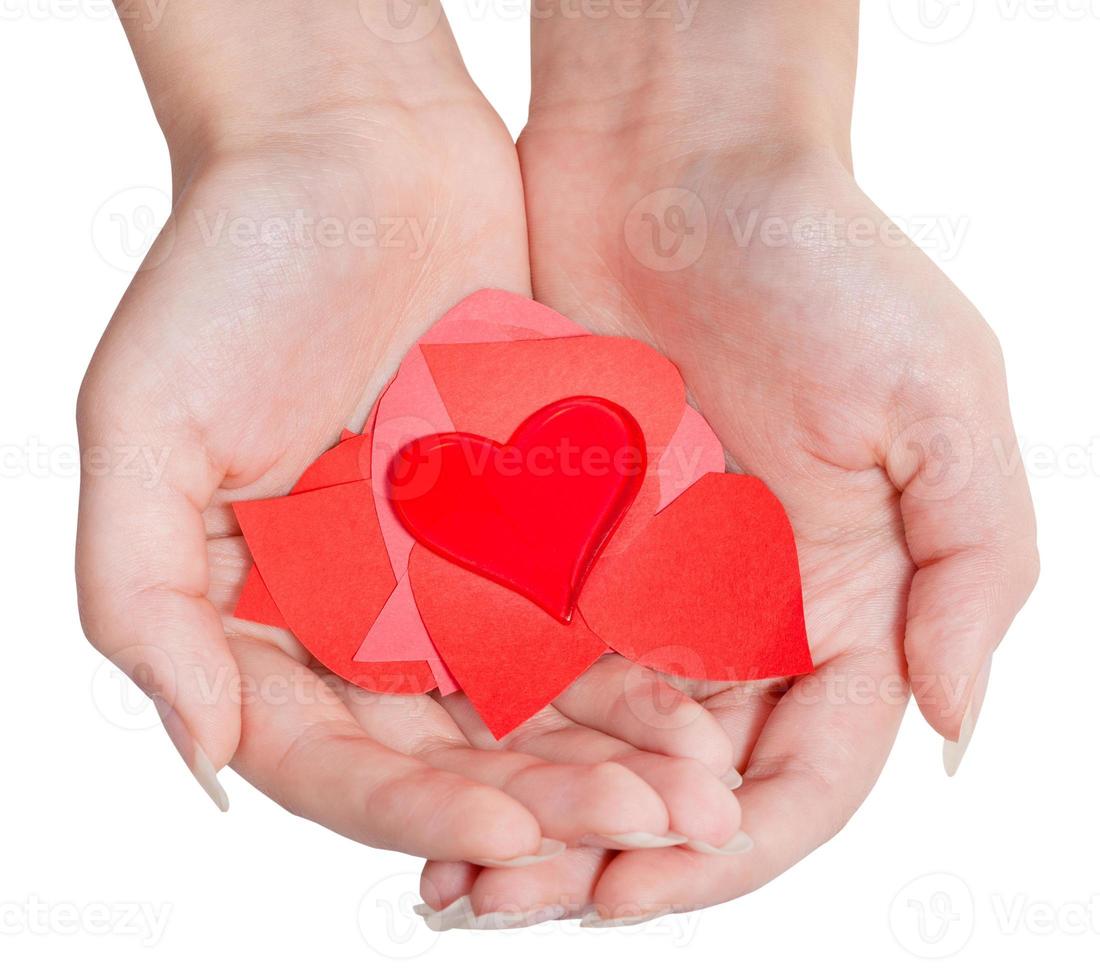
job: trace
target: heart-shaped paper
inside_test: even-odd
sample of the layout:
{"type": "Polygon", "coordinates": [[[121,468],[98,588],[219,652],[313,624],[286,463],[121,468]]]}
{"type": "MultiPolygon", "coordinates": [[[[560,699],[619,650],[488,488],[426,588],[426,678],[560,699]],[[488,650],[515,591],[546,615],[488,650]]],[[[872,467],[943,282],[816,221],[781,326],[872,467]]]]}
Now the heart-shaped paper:
{"type": "Polygon", "coordinates": [[[392,504],[402,523],[421,544],[448,560],[525,596],[564,624],[570,621],[581,588],[594,563],[638,493],[646,473],[646,439],[634,418],[623,407],[604,399],[584,396],[564,399],[541,408],[524,420],[505,444],[467,433],[437,434],[413,441],[395,456],[388,481],[392,504]]]}
{"type": "Polygon", "coordinates": [[[620,555],[603,554],[588,580],[571,624],[560,624],[511,591],[463,569],[419,546],[413,549],[409,575],[424,624],[436,647],[492,733],[499,739],[553,700],[609,648],[650,669],[682,677],[718,680],[745,680],[803,674],[813,669],[803,624],[801,589],[792,530],[779,501],[756,478],[730,474],[708,474],[653,519],[629,550],[620,555]]]}
{"type": "Polygon", "coordinates": [[[239,502],[233,508],[270,598],[294,634],[317,659],[339,676],[379,691],[407,692],[429,690],[434,684],[432,673],[423,662],[397,663],[357,663],[353,659],[360,642],[363,622],[374,622],[396,585],[384,550],[373,505],[374,497],[370,481],[361,480],[278,498],[239,502]]]}
{"type": "MultiPolygon", "coordinates": [[[[608,648],[643,665],[677,676],[729,681],[800,674],[813,669],[807,645],[793,532],[779,501],[754,478],[726,474],[723,449],[701,415],[684,405],[684,384],[673,364],[639,341],[596,336],[527,298],[483,290],[460,303],[420,340],[384,391],[359,435],[351,431],[306,470],[287,498],[238,503],[238,521],[254,560],[235,611],[241,618],[290,629],[319,661],[355,686],[387,693],[461,690],[498,739],[546,706],[608,648]],[[437,433],[479,433],[465,443],[467,470],[480,460],[477,477],[505,451],[524,428],[550,403],[600,396],[636,421],[648,459],[632,504],[607,508],[604,520],[591,508],[572,524],[561,516],[569,474],[560,466],[545,486],[530,480],[531,493],[506,493],[481,516],[496,525],[499,546],[537,581],[520,590],[512,565],[494,571],[475,547],[464,559],[416,541],[391,502],[389,476],[401,448],[437,433]]],[[[530,443],[544,452],[559,443],[548,428],[530,443]]],[[[609,458],[621,438],[592,440],[609,458]]],[[[435,503],[446,510],[462,497],[443,491],[435,503]]],[[[575,430],[564,442],[581,449],[575,430]]],[[[473,528],[468,537],[484,539],[484,528],[473,528]]]]}
{"type": "Polygon", "coordinates": [[[605,643],[592,633],[579,613],[567,624],[562,624],[513,591],[467,571],[418,544],[411,553],[409,573],[419,612],[435,646],[491,733],[500,739],[551,702],[607,650],[605,643]]]}
{"type": "Polygon", "coordinates": [[[589,628],[620,654],[653,669],[683,677],[741,681],[803,674],[813,670],[804,623],[801,583],[793,530],[780,502],[758,478],[731,474],[707,474],[653,519],[626,554],[604,557],[592,574],[579,607],[589,628]]]}

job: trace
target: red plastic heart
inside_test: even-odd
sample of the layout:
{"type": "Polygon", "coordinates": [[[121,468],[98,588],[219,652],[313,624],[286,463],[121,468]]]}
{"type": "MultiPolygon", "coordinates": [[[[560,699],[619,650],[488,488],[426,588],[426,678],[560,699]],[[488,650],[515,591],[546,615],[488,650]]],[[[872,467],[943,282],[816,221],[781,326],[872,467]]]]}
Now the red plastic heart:
{"type": "Polygon", "coordinates": [[[416,440],[398,452],[388,474],[389,496],[398,517],[418,542],[450,561],[521,594],[563,623],[569,622],[586,577],[638,493],[646,472],[646,442],[637,421],[619,405],[601,398],[580,396],[557,401],[533,413],[519,426],[505,445],[468,432],[438,434],[416,440]]]}

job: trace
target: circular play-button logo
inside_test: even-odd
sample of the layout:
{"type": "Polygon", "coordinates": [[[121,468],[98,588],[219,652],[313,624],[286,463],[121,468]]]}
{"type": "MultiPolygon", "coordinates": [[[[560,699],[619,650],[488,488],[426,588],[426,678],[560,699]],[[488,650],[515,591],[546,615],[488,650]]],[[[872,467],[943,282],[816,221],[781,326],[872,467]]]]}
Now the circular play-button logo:
{"type": "Polygon", "coordinates": [[[938,44],[956,39],[966,32],[973,20],[975,12],[975,0],[890,0],[889,7],[894,22],[906,36],[916,41],[929,44],[938,44]]]}

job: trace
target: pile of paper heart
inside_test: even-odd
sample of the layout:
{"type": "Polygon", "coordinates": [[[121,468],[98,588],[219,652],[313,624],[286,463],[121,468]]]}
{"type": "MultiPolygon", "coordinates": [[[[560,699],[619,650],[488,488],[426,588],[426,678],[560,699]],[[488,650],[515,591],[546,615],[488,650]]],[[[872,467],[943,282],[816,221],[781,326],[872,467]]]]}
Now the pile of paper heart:
{"type": "Polygon", "coordinates": [[[601,655],[610,650],[653,669],[699,679],[746,680],[802,674],[811,670],[795,544],[789,521],[778,499],[756,478],[725,473],[723,449],[702,416],[686,405],[683,382],[672,364],[642,342],[593,335],[544,306],[511,294],[488,290],[471,295],[436,324],[408,354],[359,435],[349,432],[309,468],[287,497],[238,503],[234,509],[254,561],[235,612],[239,618],[289,629],[322,664],[356,686],[393,693],[465,692],[493,734],[500,738],[553,700],[601,655]],[[566,465],[565,443],[579,451],[568,459],[609,459],[619,448],[624,466],[566,465]]]}

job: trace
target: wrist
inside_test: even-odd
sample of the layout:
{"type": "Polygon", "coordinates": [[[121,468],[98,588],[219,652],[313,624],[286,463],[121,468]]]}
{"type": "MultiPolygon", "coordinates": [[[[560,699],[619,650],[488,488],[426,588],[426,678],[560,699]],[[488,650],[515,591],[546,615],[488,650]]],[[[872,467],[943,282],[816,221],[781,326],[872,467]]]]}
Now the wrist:
{"type": "Polygon", "coordinates": [[[434,0],[417,9],[433,11],[423,31],[386,33],[385,0],[318,1],[304,6],[295,0],[266,0],[225,5],[208,0],[197,0],[189,5],[166,5],[154,27],[122,18],[177,173],[182,176],[209,157],[268,146],[283,149],[335,139],[350,149],[369,140],[370,126],[389,112],[399,113],[430,104],[479,97],[466,72],[446,22],[434,0]]]}
{"type": "Polygon", "coordinates": [[[609,13],[604,17],[567,16],[558,0],[534,0],[533,19],[531,129],[567,126],[606,133],[630,129],[674,134],[677,142],[696,148],[761,146],[818,153],[825,151],[850,161],[850,130],[858,35],[858,0],[771,0],[766,4],[745,0],[662,5],[667,15],[661,18],[629,0],[610,0],[609,13]]]}

